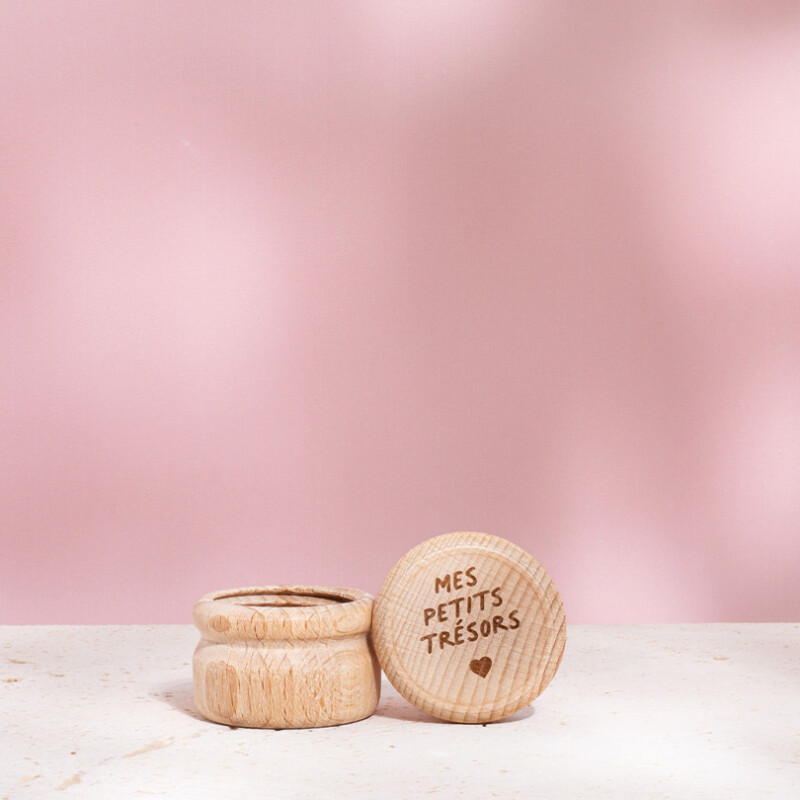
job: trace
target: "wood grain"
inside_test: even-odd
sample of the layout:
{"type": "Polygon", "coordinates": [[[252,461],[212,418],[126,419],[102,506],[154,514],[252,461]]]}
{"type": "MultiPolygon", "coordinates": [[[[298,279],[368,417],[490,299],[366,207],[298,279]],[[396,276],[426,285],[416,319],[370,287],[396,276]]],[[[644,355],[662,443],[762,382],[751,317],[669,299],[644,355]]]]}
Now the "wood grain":
{"type": "Polygon", "coordinates": [[[373,598],[358,590],[331,587],[271,586],[226,590],[205,595],[194,606],[194,623],[203,635],[193,658],[194,696],[199,711],[210,720],[234,726],[282,729],[337,725],[363,719],[373,713],[380,695],[380,673],[370,639],[373,598]]]}
{"type": "Polygon", "coordinates": [[[439,718],[457,722],[482,723],[500,719],[531,703],[551,681],[560,663],[566,642],[565,614],[558,592],[542,566],[528,553],[507,540],[477,532],[456,532],[427,540],[410,551],[392,568],[375,601],[373,636],[378,659],[389,680],[402,695],[419,708],[439,718]]]}

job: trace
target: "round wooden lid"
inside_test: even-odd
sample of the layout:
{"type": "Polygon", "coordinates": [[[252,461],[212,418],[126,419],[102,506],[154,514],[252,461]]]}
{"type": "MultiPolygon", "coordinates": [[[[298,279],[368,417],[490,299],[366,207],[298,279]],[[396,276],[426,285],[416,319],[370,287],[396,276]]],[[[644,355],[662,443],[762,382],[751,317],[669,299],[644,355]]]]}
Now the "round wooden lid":
{"type": "Polygon", "coordinates": [[[390,571],[374,603],[372,632],[375,649],[382,668],[397,691],[417,707],[437,717],[455,722],[486,723],[509,715],[532,702],[550,682],[560,663],[567,637],[564,610],[556,588],[542,566],[523,549],[501,538],[478,532],[456,532],[429,539],[409,551],[390,571]]]}

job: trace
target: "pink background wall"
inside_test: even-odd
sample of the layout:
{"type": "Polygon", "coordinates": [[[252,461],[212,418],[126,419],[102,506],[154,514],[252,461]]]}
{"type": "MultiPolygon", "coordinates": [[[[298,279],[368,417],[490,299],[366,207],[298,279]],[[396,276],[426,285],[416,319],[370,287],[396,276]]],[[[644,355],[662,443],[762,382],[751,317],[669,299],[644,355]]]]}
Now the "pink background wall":
{"type": "Polygon", "coordinates": [[[24,1],[0,6],[0,622],[188,622],[193,600],[210,589],[262,582],[314,582],[376,589],[403,552],[424,538],[457,529],[486,530],[523,544],[552,572],[572,621],[800,620],[800,10],[792,2],[626,3],[42,3],[24,1]]]}

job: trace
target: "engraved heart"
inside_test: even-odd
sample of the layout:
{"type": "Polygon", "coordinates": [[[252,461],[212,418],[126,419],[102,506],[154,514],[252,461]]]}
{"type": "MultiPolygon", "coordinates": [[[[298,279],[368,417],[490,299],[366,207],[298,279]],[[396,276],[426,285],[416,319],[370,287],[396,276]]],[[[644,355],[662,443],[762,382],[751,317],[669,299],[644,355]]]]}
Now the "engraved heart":
{"type": "Polygon", "coordinates": [[[484,679],[492,667],[492,659],[487,656],[485,656],[479,659],[473,659],[470,663],[470,670],[484,679]]]}

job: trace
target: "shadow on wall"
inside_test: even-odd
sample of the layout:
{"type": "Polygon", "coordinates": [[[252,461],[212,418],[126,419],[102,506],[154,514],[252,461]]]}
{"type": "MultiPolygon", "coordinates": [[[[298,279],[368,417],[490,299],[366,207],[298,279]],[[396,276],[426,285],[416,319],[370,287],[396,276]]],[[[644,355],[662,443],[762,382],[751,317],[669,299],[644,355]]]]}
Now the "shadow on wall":
{"type": "Polygon", "coordinates": [[[184,622],[195,598],[216,587],[273,583],[346,584],[375,591],[396,558],[424,538],[455,529],[482,529],[517,541],[542,561],[559,586],[571,622],[796,619],[800,595],[794,567],[800,556],[800,237],[796,223],[800,205],[800,11],[775,2],[660,7],[621,2],[595,9],[546,5],[287,7],[154,6],[58,8],[44,18],[30,4],[11,4],[4,14],[0,85],[2,269],[0,346],[4,382],[0,434],[10,456],[0,462],[2,622],[184,622]]]}

